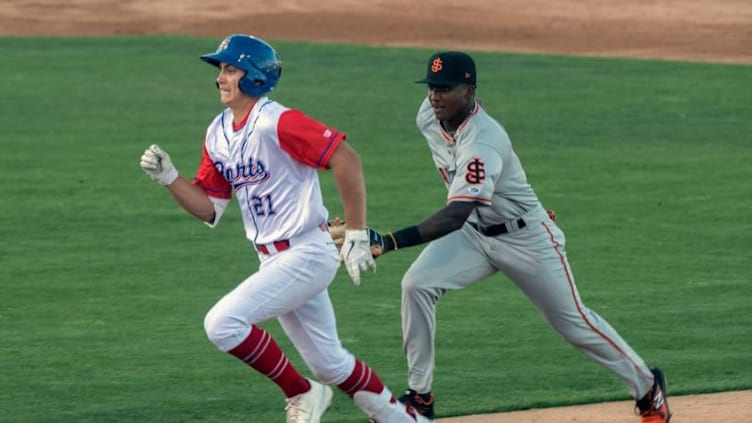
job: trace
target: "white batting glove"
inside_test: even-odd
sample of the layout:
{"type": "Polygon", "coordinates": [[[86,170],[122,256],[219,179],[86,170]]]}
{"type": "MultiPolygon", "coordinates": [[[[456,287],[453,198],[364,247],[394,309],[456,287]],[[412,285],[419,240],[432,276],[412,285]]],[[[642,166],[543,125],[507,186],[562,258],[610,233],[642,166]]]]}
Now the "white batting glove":
{"type": "Polygon", "coordinates": [[[169,155],[157,145],[152,145],[147,148],[141,158],[140,165],[147,175],[162,185],[170,185],[178,176],[178,172],[172,162],[169,155]]]}
{"type": "Polygon", "coordinates": [[[376,264],[372,256],[369,239],[368,230],[346,230],[343,244],[340,253],[340,258],[345,264],[347,271],[351,278],[354,285],[359,287],[361,278],[361,273],[369,271],[375,274],[376,270],[376,264]]]}

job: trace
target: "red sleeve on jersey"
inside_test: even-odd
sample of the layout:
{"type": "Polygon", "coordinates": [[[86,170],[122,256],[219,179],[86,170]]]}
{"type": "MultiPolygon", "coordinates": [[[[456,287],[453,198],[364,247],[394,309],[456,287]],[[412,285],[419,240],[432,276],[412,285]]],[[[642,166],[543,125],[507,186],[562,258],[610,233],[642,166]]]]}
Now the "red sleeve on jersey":
{"type": "Polygon", "coordinates": [[[326,168],[329,160],[341,141],[345,139],[345,134],[335,129],[329,128],[322,123],[311,118],[297,110],[287,110],[281,114],[277,128],[281,148],[294,159],[309,166],[321,169],[326,168]]]}
{"type": "Polygon", "coordinates": [[[231,186],[224,178],[214,165],[213,161],[209,155],[205,145],[204,145],[201,163],[192,183],[203,189],[205,193],[209,196],[222,199],[230,199],[232,192],[231,186]]]}

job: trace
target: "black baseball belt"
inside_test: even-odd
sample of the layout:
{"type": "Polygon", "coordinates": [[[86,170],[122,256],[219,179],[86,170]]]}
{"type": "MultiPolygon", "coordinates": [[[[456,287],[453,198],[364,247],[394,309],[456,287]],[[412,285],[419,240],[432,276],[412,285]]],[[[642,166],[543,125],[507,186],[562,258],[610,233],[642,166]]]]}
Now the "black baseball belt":
{"type": "MultiPolygon", "coordinates": [[[[509,225],[504,223],[485,227],[477,225],[476,223],[468,222],[472,227],[480,233],[485,236],[491,237],[499,235],[508,233],[514,231],[515,229],[509,225]]],[[[526,222],[521,218],[520,218],[515,221],[519,230],[526,226],[526,222]]]]}

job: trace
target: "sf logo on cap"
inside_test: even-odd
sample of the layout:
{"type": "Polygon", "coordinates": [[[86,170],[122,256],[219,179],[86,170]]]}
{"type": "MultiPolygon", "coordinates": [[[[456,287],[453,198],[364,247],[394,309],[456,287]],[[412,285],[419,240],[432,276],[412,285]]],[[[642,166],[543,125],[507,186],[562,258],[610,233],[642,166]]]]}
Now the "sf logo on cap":
{"type": "Polygon", "coordinates": [[[437,57],[432,63],[431,70],[433,73],[437,73],[443,69],[443,63],[440,57],[437,57]]]}

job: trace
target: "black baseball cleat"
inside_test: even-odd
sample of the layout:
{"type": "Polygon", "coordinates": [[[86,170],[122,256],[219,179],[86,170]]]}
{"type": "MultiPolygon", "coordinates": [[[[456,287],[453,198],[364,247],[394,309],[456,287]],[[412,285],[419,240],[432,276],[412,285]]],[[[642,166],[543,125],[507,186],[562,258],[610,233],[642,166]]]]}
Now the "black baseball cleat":
{"type": "Polygon", "coordinates": [[[433,418],[434,414],[434,395],[430,392],[422,394],[417,393],[415,390],[409,389],[399,398],[399,401],[414,408],[419,414],[428,418],[433,418]]]}
{"type": "Polygon", "coordinates": [[[656,368],[649,368],[654,376],[654,382],[653,386],[643,398],[637,401],[635,411],[641,418],[641,423],[669,423],[672,415],[668,406],[666,383],[666,379],[660,369],[656,368]]]}

